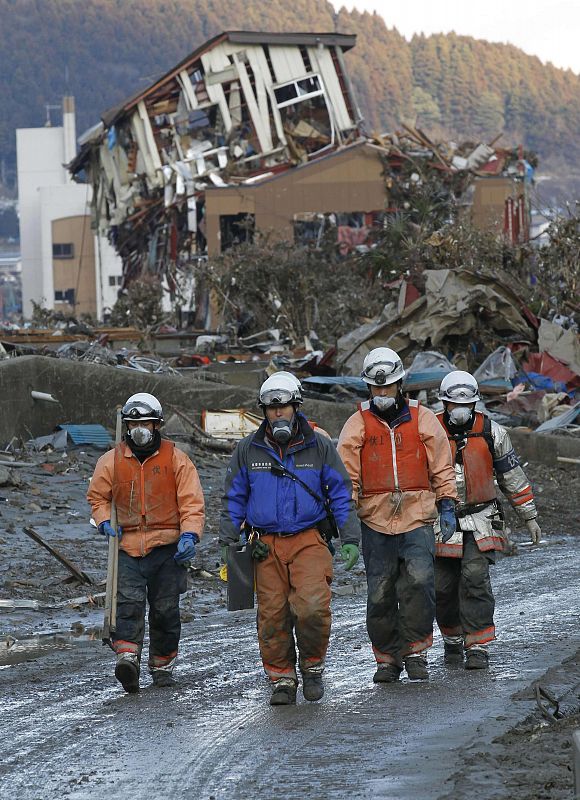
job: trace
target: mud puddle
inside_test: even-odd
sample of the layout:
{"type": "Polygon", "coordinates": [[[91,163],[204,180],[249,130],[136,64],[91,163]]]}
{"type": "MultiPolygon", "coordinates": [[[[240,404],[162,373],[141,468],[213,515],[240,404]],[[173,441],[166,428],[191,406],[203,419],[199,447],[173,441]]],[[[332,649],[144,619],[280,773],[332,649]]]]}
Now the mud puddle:
{"type": "Polygon", "coordinates": [[[0,641],[0,669],[4,669],[27,662],[60,650],[66,650],[95,643],[101,643],[102,629],[98,628],[90,628],[79,632],[65,631],[27,636],[16,638],[10,635],[3,637],[0,641]]]}

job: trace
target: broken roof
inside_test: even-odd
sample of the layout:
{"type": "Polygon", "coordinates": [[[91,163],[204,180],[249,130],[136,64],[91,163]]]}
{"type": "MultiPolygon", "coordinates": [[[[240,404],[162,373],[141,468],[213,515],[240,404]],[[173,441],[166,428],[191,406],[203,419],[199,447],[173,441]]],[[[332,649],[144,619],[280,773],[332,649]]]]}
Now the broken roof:
{"type": "Polygon", "coordinates": [[[249,31],[226,31],[205,42],[155,82],[146,89],[140,90],[119,104],[104,112],[101,118],[104,124],[108,128],[115,123],[118,118],[136,105],[143,98],[161,88],[203,55],[224,41],[229,41],[234,44],[244,44],[273,45],[316,46],[320,44],[328,46],[337,46],[346,51],[353,48],[356,42],[356,35],[352,34],[298,32],[290,33],[280,33],[249,31]]]}

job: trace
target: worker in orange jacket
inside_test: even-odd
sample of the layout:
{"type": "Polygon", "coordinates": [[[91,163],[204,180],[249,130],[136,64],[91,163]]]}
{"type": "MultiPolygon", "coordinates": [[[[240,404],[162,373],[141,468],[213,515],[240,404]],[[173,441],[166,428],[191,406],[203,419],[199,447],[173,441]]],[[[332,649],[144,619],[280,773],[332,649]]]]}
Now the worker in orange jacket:
{"type": "Polygon", "coordinates": [[[128,693],[139,692],[140,661],[145,629],[146,600],[149,602],[149,670],[156,686],[172,686],[175,682],[172,674],[176,661],[181,628],[178,596],[187,589],[187,564],[194,556],[204,525],[204,499],[197,471],[190,459],[171,442],[161,438],[160,427],[163,421],[163,410],[157,398],[147,393],[138,393],[129,398],[122,410],[122,419],[126,426],[125,440],[98,460],[87,494],[99,532],[108,536],[119,536],[119,549],[116,629],[112,643],[117,655],[115,675],[128,693]],[[111,502],[114,498],[119,526],[116,531],[111,524],[111,502]]]}
{"type": "Polygon", "coordinates": [[[435,546],[433,524],[438,512],[444,534],[451,537],[455,526],[454,508],[457,494],[449,444],[434,414],[413,400],[406,401],[401,389],[405,371],[397,353],[390,348],[378,347],[365,357],[361,376],[368,385],[370,397],[346,422],[339,437],[338,450],[353,484],[354,496],[361,522],[363,555],[367,576],[367,628],[377,663],[374,683],[389,683],[398,681],[404,665],[410,680],[428,680],[426,652],[432,643],[435,608],[434,564],[435,546]]]}
{"type": "Polygon", "coordinates": [[[532,489],[512,445],[508,431],[475,409],[480,396],[477,381],[470,373],[458,370],[450,373],[443,379],[439,392],[444,408],[438,417],[451,445],[460,502],[456,509],[457,525],[452,537],[443,542],[436,529],[436,618],[444,639],[444,657],[446,664],[462,663],[465,655],[465,669],[487,669],[489,660],[488,644],[495,639],[494,613],[495,603],[490,577],[490,564],[495,563],[495,554],[504,550],[504,527],[494,479],[528,530],[533,544],[539,544],[541,533],[532,489]]]}

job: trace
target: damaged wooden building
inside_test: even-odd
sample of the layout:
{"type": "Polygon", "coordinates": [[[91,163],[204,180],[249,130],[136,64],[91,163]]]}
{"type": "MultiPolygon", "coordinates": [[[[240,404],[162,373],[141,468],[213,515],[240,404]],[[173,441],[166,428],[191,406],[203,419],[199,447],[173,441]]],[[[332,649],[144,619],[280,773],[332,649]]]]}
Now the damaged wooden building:
{"type": "Polygon", "coordinates": [[[268,231],[285,240],[307,241],[319,216],[332,213],[346,243],[357,242],[356,228],[364,228],[370,214],[379,213],[388,205],[380,151],[362,137],[361,118],[345,66],[344,54],[355,45],[356,36],[332,33],[268,33],[229,31],[212,38],[153,84],[102,115],[101,121],[79,138],[80,152],[68,167],[76,180],[89,182],[93,189],[93,213],[97,227],[108,234],[122,259],[125,284],[145,270],[165,277],[170,293],[179,288],[180,276],[191,273],[198,258],[217,255],[232,244],[252,236],[254,230],[268,231]]]}

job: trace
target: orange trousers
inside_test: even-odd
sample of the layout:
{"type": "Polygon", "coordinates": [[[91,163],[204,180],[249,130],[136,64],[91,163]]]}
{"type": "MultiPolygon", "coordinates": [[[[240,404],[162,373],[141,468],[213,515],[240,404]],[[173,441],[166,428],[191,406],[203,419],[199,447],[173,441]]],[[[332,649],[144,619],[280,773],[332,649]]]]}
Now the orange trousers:
{"type": "Polygon", "coordinates": [[[299,665],[302,672],[322,670],[330,636],[331,618],[330,608],[332,572],[332,556],[317,529],[311,528],[293,536],[263,535],[262,539],[270,546],[269,554],[265,560],[256,564],[256,586],[258,605],[257,622],[260,651],[265,672],[274,681],[283,677],[296,679],[296,653],[294,632],[299,653],[299,665]]]}

